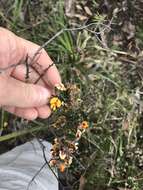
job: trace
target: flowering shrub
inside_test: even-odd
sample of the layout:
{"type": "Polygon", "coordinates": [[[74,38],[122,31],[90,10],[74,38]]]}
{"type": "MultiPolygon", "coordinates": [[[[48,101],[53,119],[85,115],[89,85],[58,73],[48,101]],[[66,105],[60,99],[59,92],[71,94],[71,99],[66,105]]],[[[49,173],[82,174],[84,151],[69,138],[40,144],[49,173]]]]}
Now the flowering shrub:
{"type": "MultiPolygon", "coordinates": [[[[77,127],[75,135],[73,140],[70,140],[65,137],[57,138],[54,139],[54,142],[52,146],[51,153],[51,158],[50,163],[49,161],[50,166],[54,166],[58,168],[61,172],[64,172],[66,168],[70,167],[70,166],[72,163],[73,158],[74,154],[78,150],[78,146],[80,138],[81,138],[83,133],[85,133],[89,126],[88,122],[86,121],[82,121],[77,127]]],[[[55,111],[61,107],[63,104],[63,106],[65,105],[67,106],[65,102],[59,98],[59,97],[55,96],[50,99],[50,106],[53,111],[55,111]]],[[[63,97],[63,99],[67,98],[61,93],[67,91],[63,84],[59,84],[61,85],[56,85],[56,90],[60,91],[61,94],[58,95],[63,97]]]]}

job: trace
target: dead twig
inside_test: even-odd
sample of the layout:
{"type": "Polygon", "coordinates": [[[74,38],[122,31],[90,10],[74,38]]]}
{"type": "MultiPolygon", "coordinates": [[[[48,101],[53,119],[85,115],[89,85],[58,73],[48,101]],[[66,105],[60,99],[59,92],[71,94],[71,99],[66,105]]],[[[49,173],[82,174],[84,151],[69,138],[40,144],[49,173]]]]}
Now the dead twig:
{"type": "Polygon", "coordinates": [[[40,145],[42,150],[43,156],[44,159],[46,164],[49,168],[59,183],[64,187],[63,183],[61,182],[56,174],[50,165],[46,157],[45,151],[45,147],[42,142],[38,139],[36,140],[38,141],[40,145]]]}
{"type": "Polygon", "coordinates": [[[28,190],[29,190],[30,186],[35,179],[42,170],[47,164],[45,162],[41,167],[36,173],[28,184],[27,189],[28,190]]]}
{"type": "MultiPolygon", "coordinates": [[[[92,23],[78,27],[72,28],[66,28],[62,29],[58,32],[52,37],[41,46],[40,46],[34,54],[30,61],[30,62],[28,65],[27,62],[27,58],[23,61],[18,62],[20,63],[14,64],[13,64],[4,68],[0,68],[0,73],[1,73],[8,70],[9,69],[17,66],[23,64],[27,64],[27,69],[29,72],[28,66],[34,65],[32,64],[35,63],[35,58],[36,58],[38,54],[40,54],[42,49],[44,48],[49,44],[55,39],[63,33],[69,31],[77,31],[86,29],[92,26],[96,26],[97,24],[98,23],[94,22],[92,23]]],[[[109,24],[107,28],[111,27],[110,26],[109,24]]],[[[25,76],[28,77],[28,76],[29,75],[25,76]]],[[[38,81],[40,80],[38,79],[37,79],[38,81]]]]}
{"type": "Polygon", "coordinates": [[[35,84],[39,83],[38,82],[45,74],[50,68],[51,67],[55,64],[53,63],[51,64],[44,70],[42,74],[39,75],[39,76],[34,83],[35,84]]]}

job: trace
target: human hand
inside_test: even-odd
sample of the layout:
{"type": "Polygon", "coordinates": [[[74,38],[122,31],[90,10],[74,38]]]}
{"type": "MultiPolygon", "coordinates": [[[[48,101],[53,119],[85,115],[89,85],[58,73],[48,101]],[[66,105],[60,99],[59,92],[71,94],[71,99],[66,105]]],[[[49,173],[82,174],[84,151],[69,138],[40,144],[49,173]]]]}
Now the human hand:
{"type": "Polygon", "coordinates": [[[27,54],[29,58],[32,58],[35,53],[39,47],[39,46],[31,42],[21,38],[17,36],[11,32],[3,28],[0,28],[0,69],[8,67],[8,69],[0,73],[0,104],[3,108],[5,110],[16,115],[26,119],[31,120],[35,119],[38,117],[42,118],[46,118],[50,115],[51,111],[47,104],[50,97],[53,91],[55,85],[61,83],[60,75],[55,65],[52,65],[47,71],[43,77],[37,82],[39,83],[34,84],[40,74],[42,74],[45,69],[49,67],[52,63],[52,61],[44,49],[41,50],[37,60],[38,64],[33,63],[33,65],[29,67],[29,76],[28,83],[25,82],[26,70],[26,64],[21,64],[14,67],[9,67],[12,65],[17,64],[21,61],[25,61],[27,54]]]}

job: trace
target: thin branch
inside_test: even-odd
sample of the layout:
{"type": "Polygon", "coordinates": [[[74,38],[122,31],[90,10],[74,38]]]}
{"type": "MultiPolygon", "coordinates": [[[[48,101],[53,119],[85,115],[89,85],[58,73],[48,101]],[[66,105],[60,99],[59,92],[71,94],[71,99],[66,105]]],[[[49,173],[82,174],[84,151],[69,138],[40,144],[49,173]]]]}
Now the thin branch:
{"type": "MultiPolygon", "coordinates": [[[[67,31],[76,31],[83,30],[92,26],[97,25],[97,23],[95,22],[91,23],[90,24],[79,27],[73,28],[66,28],[62,29],[58,32],[52,37],[41,46],[40,46],[34,54],[32,58],[31,59],[30,63],[28,64],[29,66],[33,64],[35,61],[36,56],[40,53],[40,51],[53,41],[53,40],[59,36],[63,33],[67,31]]],[[[0,73],[1,73],[9,69],[10,68],[12,68],[22,64],[25,64],[25,60],[23,61],[22,61],[16,64],[13,64],[4,68],[0,68],[0,73]]],[[[109,29],[109,24],[108,27],[109,29]]]]}
{"type": "Polygon", "coordinates": [[[55,177],[60,184],[64,187],[64,186],[57,176],[53,169],[52,168],[47,160],[45,152],[45,147],[42,142],[38,139],[37,140],[41,146],[43,154],[43,159],[44,157],[45,162],[48,166],[55,177]]]}
{"type": "Polygon", "coordinates": [[[35,179],[42,170],[47,164],[45,162],[42,166],[36,173],[28,184],[27,189],[28,190],[29,190],[30,186],[35,179]]]}
{"type": "Polygon", "coordinates": [[[55,64],[53,63],[51,64],[44,70],[42,74],[39,74],[39,76],[34,83],[35,84],[39,83],[38,82],[45,74],[50,68],[51,67],[55,64]]]}
{"type": "Polygon", "coordinates": [[[90,24],[79,27],[73,28],[68,28],[62,29],[58,32],[52,37],[41,46],[38,48],[33,57],[31,62],[34,60],[38,52],[39,52],[50,43],[56,38],[62,34],[63,32],[70,31],[76,31],[85,29],[91,26],[97,25],[97,23],[95,22],[91,23],[90,24]]]}

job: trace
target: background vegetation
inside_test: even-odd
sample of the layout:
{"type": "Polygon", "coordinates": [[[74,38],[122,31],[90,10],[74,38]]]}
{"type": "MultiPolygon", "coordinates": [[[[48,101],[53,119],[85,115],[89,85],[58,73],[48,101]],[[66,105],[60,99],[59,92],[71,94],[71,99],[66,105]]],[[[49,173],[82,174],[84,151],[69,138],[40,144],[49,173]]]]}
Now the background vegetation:
{"type": "Polygon", "coordinates": [[[70,168],[63,174],[60,174],[60,178],[69,189],[90,190],[143,190],[143,129],[142,125],[143,119],[143,68],[142,64],[143,56],[143,31],[142,20],[143,22],[142,0],[79,0],[75,1],[69,0],[0,0],[0,21],[1,25],[13,31],[18,35],[41,45],[51,38],[59,31],[66,28],[76,28],[93,23],[95,24],[80,30],[65,31],[51,42],[45,48],[59,69],[63,80],[64,84],[72,89],[70,97],[71,104],[66,110],[62,109],[52,115],[49,119],[30,122],[24,121],[9,114],[1,111],[1,126],[0,149],[1,153],[7,151],[13,147],[30,140],[36,136],[52,142],[55,137],[65,136],[71,140],[75,133],[77,125],[83,120],[88,120],[90,127],[80,140],[79,149],[70,168]]]}

